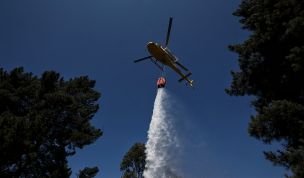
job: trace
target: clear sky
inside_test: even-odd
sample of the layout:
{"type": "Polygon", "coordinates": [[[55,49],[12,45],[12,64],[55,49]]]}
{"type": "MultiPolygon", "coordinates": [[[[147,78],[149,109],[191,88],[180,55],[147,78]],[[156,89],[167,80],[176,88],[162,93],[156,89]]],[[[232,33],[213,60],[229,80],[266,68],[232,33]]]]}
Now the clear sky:
{"type": "Polygon", "coordinates": [[[166,68],[167,90],[181,106],[186,114],[184,126],[176,129],[186,139],[188,144],[193,146],[193,150],[184,154],[197,166],[192,168],[196,177],[217,178],[227,177],[236,178],[263,178],[282,177],[286,171],[280,167],[274,167],[271,162],[265,160],[262,151],[277,150],[279,145],[265,145],[247,134],[247,126],[250,114],[255,114],[254,108],[250,106],[250,97],[231,97],[225,93],[224,89],[229,87],[232,79],[230,69],[238,70],[238,56],[227,49],[227,45],[240,43],[246,39],[249,33],[240,29],[241,25],[233,14],[242,0],[162,0],[62,0],[18,0],[14,1],[2,0],[0,4],[0,66],[9,72],[12,68],[24,66],[25,72],[31,72],[40,77],[45,70],[53,70],[58,72],[66,79],[88,75],[90,79],[97,80],[95,89],[101,93],[99,101],[100,108],[91,123],[98,128],[104,128],[104,135],[93,144],[77,151],[76,155],[69,158],[69,165],[73,171],[72,177],[76,177],[75,173],[87,166],[89,167],[98,166],[100,170],[97,177],[112,178],[120,177],[122,173],[119,168],[124,155],[135,142],[147,143],[147,136],[157,90],[156,82],[160,72],[156,66],[148,61],[134,64],[132,61],[150,55],[145,50],[147,43],[151,41],[164,45],[168,26],[169,18],[173,17],[170,40],[168,47],[179,58],[179,62],[191,71],[195,89],[176,81],[181,77],[170,69],[166,68]]]}

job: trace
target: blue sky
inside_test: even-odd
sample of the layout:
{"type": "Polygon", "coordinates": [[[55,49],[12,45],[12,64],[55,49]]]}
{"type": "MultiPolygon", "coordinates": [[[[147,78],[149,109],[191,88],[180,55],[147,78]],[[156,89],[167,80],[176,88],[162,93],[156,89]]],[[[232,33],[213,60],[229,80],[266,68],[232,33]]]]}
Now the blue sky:
{"type": "Polygon", "coordinates": [[[227,45],[240,43],[246,39],[249,33],[240,29],[241,25],[233,14],[242,0],[207,0],[203,1],[197,0],[187,1],[175,0],[155,1],[141,0],[76,0],[54,1],[38,0],[14,1],[2,0],[0,4],[0,66],[9,72],[12,68],[24,66],[25,72],[32,72],[39,77],[45,70],[53,70],[60,73],[66,79],[88,75],[90,79],[97,81],[95,89],[101,93],[99,101],[100,108],[91,123],[99,128],[104,127],[104,135],[93,144],[77,151],[76,155],[69,159],[69,165],[73,171],[73,178],[78,170],[88,167],[98,166],[100,170],[97,177],[115,178],[122,175],[119,168],[124,155],[135,142],[146,143],[148,131],[153,109],[153,105],[157,91],[156,82],[159,75],[159,69],[148,60],[134,65],[133,61],[149,55],[145,50],[147,43],[151,41],[164,45],[168,26],[169,18],[173,17],[170,40],[168,47],[179,58],[179,62],[189,69],[192,73],[190,79],[194,79],[194,90],[182,83],[176,81],[181,77],[172,70],[166,67],[167,84],[166,88],[187,114],[185,118],[187,124],[177,131],[185,135],[188,144],[196,146],[192,152],[186,153],[197,166],[192,170],[201,173],[192,175],[199,177],[211,177],[218,178],[226,176],[235,178],[280,177],[286,172],[283,168],[275,167],[269,162],[265,160],[262,151],[277,150],[279,145],[265,145],[247,134],[247,126],[250,114],[255,114],[254,108],[250,106],[250,97],[230,97],[224,92],[224,88],[228,88],[232,79],[230,69],[238,70],[237,55],[227,50],[227,45]]]}

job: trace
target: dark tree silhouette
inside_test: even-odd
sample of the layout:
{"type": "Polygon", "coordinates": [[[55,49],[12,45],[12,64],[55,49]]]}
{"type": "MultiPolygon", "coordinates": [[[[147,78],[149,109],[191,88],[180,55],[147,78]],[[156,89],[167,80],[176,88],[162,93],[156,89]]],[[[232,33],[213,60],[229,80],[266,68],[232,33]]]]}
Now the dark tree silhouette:
{"type": "Polygon", "coordinates": [[[79,174],[77,174],[77,178],[91,178],[96,176],[99,171],[100,170],[96,167],[92,168],[85,167],[85,169],[79,171],[79,174]]]}
{"type": "Polygon", "coordinates": [[[67,157],[76,154],[75,148],[81,148],[94,142],[101,136],[102,132],[90,124],[90,121],[98,110],[98,105],[93,103],[100,97],[100,93],[94,90],[95,82],[87,77],[82,77],[71,79],[66,81],[57,73],[53,71],[47,71],[43,73],[41,79],[31,73],[24,73],[23,67],[7,72],[0,68],[0,172],[0,177],[70,177],[71,171],[67,164],[67,157]]]}
{"type": "Polygon", "coordinates": [[[304,84],[303,80],[304,76],[304,1],[300,0],[243,0],[238,10],[232,14],[241,18],[239,22],[243,24],[242,28],[251,31],[249,38],[241,44],[231,45],[227,48],[239,54],[239,64],[241,71],[236,72],[231,71],[233,78],[230,89],[226,89],[227,94],[236,96],[253,95],[257,97],[251,103],[256,109],[257,115],[251,117],[248,130],[250,135],[268,144],[276,141],[282,144],[283,150],[264,152],[266,159],[270,160],[275,165],[279,165],[291,170],[294,178],[304,178],[304,84]]]}

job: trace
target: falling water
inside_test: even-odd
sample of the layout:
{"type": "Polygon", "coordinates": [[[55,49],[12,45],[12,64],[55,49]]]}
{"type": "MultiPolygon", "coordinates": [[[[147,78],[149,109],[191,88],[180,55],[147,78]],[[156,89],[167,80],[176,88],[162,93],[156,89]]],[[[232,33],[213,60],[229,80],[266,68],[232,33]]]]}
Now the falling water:
{"type": "Polygon", "coordinates": [[[206,148],[204,143],[205,137],[200,127],[195,126],[191,123],[192,119],[191,115],[186,109],[185,105],[164,88],[158,89],[158,90],[154,105],[153,113],[148,133],[148,140],[146,144],[146,164],[144,174],[143,174],[145,178],[160,178],[205,177],[222,178],[235,177],[239,177],[226,168],[223,168],[221,164],[214,158],[212,153],[206,148]]]}
{"type": "Polygon", "coordinates": [[[179,141],[174,128],[174,115],[170,112],[172,105],[166,90],[163,88],[158,89],[157,95],[155,100],[153,113],[148,134],[148,140],[146,144],[146,156],[147,154],[146,163],[146,169],[144,172],[144,177],[147,178],[179,178],[180,173],[178,172],[179,158],[178,160],[179,146],[179,141]]]}

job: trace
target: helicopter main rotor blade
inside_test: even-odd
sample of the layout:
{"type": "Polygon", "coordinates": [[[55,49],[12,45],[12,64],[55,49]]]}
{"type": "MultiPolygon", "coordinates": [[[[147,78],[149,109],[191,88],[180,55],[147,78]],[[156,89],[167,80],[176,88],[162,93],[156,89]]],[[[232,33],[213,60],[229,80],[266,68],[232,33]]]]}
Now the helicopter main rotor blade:
{"type": "Polygon", "coordinates": [[[171,28],[173,18],[170,18],[168,29],[166,41],[165,47],[167,47],[169,40],[169,39],[171,28]]]}
{"type": "Polygon", "coordinates": [[[186,68],[178,62],[174,62],[186,71],[188,71],[188,69],[186,68]]]}
{"type": "Polygon", "coordinates": [[[148,59],[152,57],[153,56],[147,56],[149,57],[142,58],[134,61],[134,63],[135,63],[148,59]]]}

